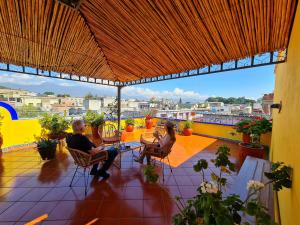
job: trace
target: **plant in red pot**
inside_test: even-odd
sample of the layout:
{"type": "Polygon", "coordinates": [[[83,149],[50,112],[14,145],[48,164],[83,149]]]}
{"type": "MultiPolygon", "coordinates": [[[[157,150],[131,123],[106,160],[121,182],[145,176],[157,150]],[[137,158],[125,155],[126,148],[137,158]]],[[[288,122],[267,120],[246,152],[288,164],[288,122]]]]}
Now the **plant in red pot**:
{"type": "Polygon", "coordinates": [[[183,135],[186,136],[191,136],[193,132],[192,127],[193,122],[189,120],[188,120],[184,122],[183,135]]]}
{"type": "Polygon", "coordinates": [[[145,118],[145,121],[146,129],[151,129],[153,127],[153,123],[152,116],[149,114],[147,114],[145,118]]]}
{"type": "Polygon", "coordinates": [[[235,128],[237,133],[242,133],[242,139],[243,143],[249,143],[247,144],[251,143],[250,131],[250,127],[252,123],[252,120],[248,119],[244,119],[246,120],[243,120],[237,123],[234,128],[235,128]]]}
{"type": "Polygon", "coordinates": [[[129,118],[125,120],[126,128],[125,127],[126,132],[133,132],[134,128],[135,120],[133,118],[129,118]]]}
{"type": "Polygon", "coordinates": [[[103,127],[104,123],[105,125],[104,115],[102,114],[98,115],[93,119],[95,120],[91,121],[91,126],[92,134],[94,138],[100,138],[101,135],[102,137],[103,127]]]}
{"type": "Polygon", "coordinates": [[[250,136],[250,143],[241,143],[239,144],[240,148],[239,155],[241,165],[242,164],[247,156],[252,156],[258,158],[265,158],[266,156],[266,152],[264,146],[260,143],[260,139],[261,135],[272,131],[272,123],[268,120],[264,118],[257,118],[253,120],[252,120],[250,124],[249,130],[250,136]]]}

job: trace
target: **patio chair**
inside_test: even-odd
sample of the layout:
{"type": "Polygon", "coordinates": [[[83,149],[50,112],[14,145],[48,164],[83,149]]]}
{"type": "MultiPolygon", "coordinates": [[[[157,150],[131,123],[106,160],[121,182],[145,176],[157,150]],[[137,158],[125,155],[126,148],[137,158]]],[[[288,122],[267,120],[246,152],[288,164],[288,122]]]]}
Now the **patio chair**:
{"type": "Polygon", "coordinates": [[[158,126],[156,126],[154,130],[155,131],[150,132],[146,132],[142,134],[141,133],[141,138],[142,138],[146,140],[150,140],[148,141],[152,140],[154,143],[156,139],[156,137],[154,137],[154,133],[157,132],[161,135],[164,136],[166,132],[164,127],[158,126]]]}
{"type": "Polygon", "coordinates": [[[146,149],[146,154],[160,159],[160,163],[162,164],[163,182],[164,182],[164,175],[165,159],[167,159],[169,166],[170,169],[172,174],[173,174],[172,168],[170,164],[169,157],[169,153],[170,155],[173,146],[175,142],[176,141],[172,142],[171,142],[163,147],[156,147],[151,151],[147,152],[147,150],[146,149]]]}
{"type": "Polygon", "coordinates": [[[98,131],[101,138],[103,144],[111,144],[120,143],[121,139],[121,134],[116,128],[113,124],[104,124],[102,130],[100,130],[100,126],[98,130],[98,131]]]}
{"type": "Polygon", "coordinates": [[[71,155],[74,160],[74,162],[76,166],[76,168],[72,178],[71,182],[69,186],[72,187],[72,184],[75,176],[79,167],[82,167],[84,170],[83,174],[84,178],[85,192],[85,197],[87,194],[87,188],[89,179],[90,169],[94,164],[99,163],[103,161],[108,159],[108,155],[107,151],[103,151],[103,157],[98,157],[95,159],[94,160],[92,155],[79,150],[67,147],[67,148],[71,155]],[[87,177],[86,179],[86,172],[88,168],[88,172],[87,177]]]}

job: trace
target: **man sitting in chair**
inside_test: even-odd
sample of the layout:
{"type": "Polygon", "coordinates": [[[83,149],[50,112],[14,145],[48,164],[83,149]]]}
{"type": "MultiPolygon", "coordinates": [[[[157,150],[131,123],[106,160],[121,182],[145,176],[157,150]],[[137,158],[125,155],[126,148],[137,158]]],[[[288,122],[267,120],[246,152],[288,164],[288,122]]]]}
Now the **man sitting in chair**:
{"type": "Polygon", "coordinates": [[[168,154],[168,152],[163,152],[167,149],[165,147],[171,144],[172,145],[176,140],[174,128],[174,124],[172,122],[168,121],[167,122],[164,126],[165,131],[166,129],[166,134],[163,136],[157,132],[156,132],[152,135],[155,137],[155,141],[151,142],[146,140],[141,136],[141,138],[140,142],[144,144],[145,146],[144,150],[141,152],[140,157],[135,159],[136,162],[142,163],[146,155],[148,166],[150,163],[152,153],[153,154],[159,154],[163,156],[164,155],[168,154]]]}
{"type": "Polygon", "coordinates": [[[98,170],[98,163],[93,165],[90,174],[95,176],[97,177],[101,177],[104,179],[108,179],[110,175],[107,172],[107,171],[113,162],[115,158],[118,154],[118,151],[113,147],[112,147],[108,150],[103,150],[103,146],[96,147],[88,138],[84,135],[83,134],[85,130],[85,125],[83,120],[74,120],[72,124],[73,132],[73,134],[66,138],[67,145],[68,147],[80,150],[84,152],[88,153],[92,155],[93,159],[97,159],[97,157],[103,157],[103,152],[107,151],[108,157],[108,158],[104,163],[102,167],[98,170]]]}

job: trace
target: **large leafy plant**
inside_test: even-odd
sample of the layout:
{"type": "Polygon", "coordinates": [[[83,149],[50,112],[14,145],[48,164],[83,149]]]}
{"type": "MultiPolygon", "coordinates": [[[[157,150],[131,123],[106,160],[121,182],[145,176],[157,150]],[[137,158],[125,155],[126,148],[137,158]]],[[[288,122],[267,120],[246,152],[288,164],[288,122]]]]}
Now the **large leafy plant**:
{"type": "Polygon", "coordinates": [[[65,117],[58,114],[52,114],[54,115],[48,114],[44,114],[43,116],[39,121],[43,129],[45,129],[50,134],[55,135],[59,135],[65,133],[65,131],[69,128],[70,124],[70,121],[65,118],[65,117]]]}
{"type": "Polygon", "coordinates": [[[241,212],[255,217],[257,224],[268,225],[276,224],[271,218],[264,205],[260,202],[258,193],[268,184],[273,183],[273,190],[278,191],[284,187],[288,188],[291,187],[291,168],[281,163],[276,163],[272,165],[271,172],[265,174],[270,180],[268,183],[264,184],[258,181],[249,181],[247,188],[249,189],[249,193],[246,199],[243,202],[238,195],[234,194],[227,196],[223,196],[223,190],[227,183],[227,180],[225,174],[231,174],[234,170],[234,165],[229,161],[230,149],[226,146],[221,146],[216,153],[216,159],[212,161],[219,170],[219,173],[212,173],[210,181],[206,180],[204,171],[208,169],[208,162],[204,159],[200,159],[194,166],[194,171],[199,172],[203,181],[199,187],[197,196],[189,200],[184,204],[181,198],[177,198],[180,213],[179,213],[173,217],[173,223],[176,225],[196,225],[200,224],[207,225],[228,225],[241,224],[248,225],[249,223],[242,221],[241,212]]]}
{"type": "Polygon", "coordinates": [[[189,120],[186,120],[184,123],[184,127],[185,129],[189,129],[192,128],[193,122],[189,120]]]}
{"type": "Polygon", "coordinates": [[[97,118],[98,114],[97,112],[90,110],[89,109],[83,117],[83,119],[87,125],[91,125],[92,122],[97,118]]]}

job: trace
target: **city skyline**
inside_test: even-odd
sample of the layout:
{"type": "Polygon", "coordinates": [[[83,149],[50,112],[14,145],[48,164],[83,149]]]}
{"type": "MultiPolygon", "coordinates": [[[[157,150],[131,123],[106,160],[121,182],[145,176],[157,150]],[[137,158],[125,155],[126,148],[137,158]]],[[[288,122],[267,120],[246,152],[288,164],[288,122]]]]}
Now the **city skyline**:
{"type": "MultiPolygon", "coordinates": [[[[148,100],[152,97],[163,98],[167,98],[175,100],[181,99],[186,102],[201,102],[210,97],[218,96],[227,97],[244,97],[256,100],[256,99],[261,98],[264,93],[269,93],[273,92],[274,86],[274,66],[268,66],[249,69],[200,76],[153,83],[126,87],[122,89],[122,97],[127,99],[132,98],[143,100],[148,100]]],[[[61,81],[59,82],[55,79],[40,77],[30,75],[4,72],[0,72],[0,85],[6,87],[26,90],[41,93],[48,91],[52,91],[57,94],[69,94],[75,97],[82,97],[89,93],[100,96],[116,96],[116,88],[107,86],[86,83],[82,83],[74,81],[61,81]]]]}

